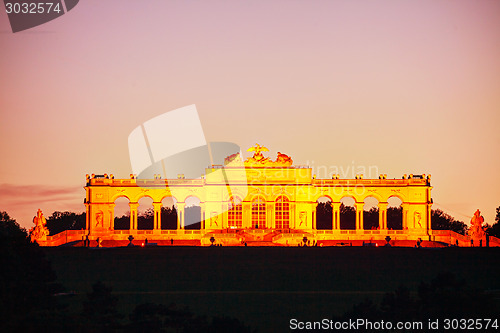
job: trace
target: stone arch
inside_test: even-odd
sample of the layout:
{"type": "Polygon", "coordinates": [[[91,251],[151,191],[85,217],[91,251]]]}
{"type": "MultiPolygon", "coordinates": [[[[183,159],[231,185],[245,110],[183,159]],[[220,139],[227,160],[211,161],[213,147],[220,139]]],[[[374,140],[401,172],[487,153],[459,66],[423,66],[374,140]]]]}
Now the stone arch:
{"type": "Polygon", "coordinates": [[[229,199],[229,201],[233,201],[235,200],[241,202],[245,201],[242,199],[245,199],[241,196],[237,194],[233,194],[229,199]]]}
{"type": "Polygon", "coordinates": [[[270,196],[273,200],[271,201],[276,201],[277,198],[282,195],[286,195],[289,199],[290,198],[293,196],[293,192],[290,192],[288,191],[286,186],[283,186],[279,187],[273,187],[272,191],[270,195],[270,196]]]}
{"type": "Polygon", "coordinates": [[[202,221],[201,210],[201,200],[198,196],[194,195],[190,195],[185,198],[186,205],[184,209],[185,229],[193,229],[200,230],[202,221]]]}
{"type": "Polygon", "coordinates": [[[166,199],[167,198],[173,198],[174,202],[179,202],[178,198],[172,194],[170,193],[164,193],[158,198],[160,199],[159,202],[164,202],[162,201],[166,199]]]}
{"type": "Polygon", "coordinates": [[[404,202],[399,196],[393,195],[389,197],[388,196],[387,202],[388,202],[390,206],[398,206],[404,203],[404,202]],[[396,203],[396,199],[397,200],[401,201],[398,203],[396,203]]]}
{"type": "Polygon", "coordinates": [[[252,202],[253,200],[254,202],[255,198],[262,197],[265,201],[269,201],[267,199],[267,194],[262,192],[258,192],[257,191],[250,193],[247,197],[248,201],[252,202]]]}
{"type": "Polygon", "coordinates": [[[130,222],[130,204],[129,206],[130,201],[129,197],[125,195],[119,195],[112,201],[114,205],[113,212],[113,221],[114,229],[119,230],[127,230],[131,229],[130,222]]]}
{"type": "Polygon", "coordinates": [[[324,197],[329,199],[331,202],[335,202],[334,201],[333,197],[335,197],[329,194],[331,193],[318,193],[313,197],[313,201],[318,202],[318,200],[324,197]]]}
{"type": "Polygon", "coordinates": [[[267,215],[266,206],[266,199],[264,195],[260,194],[252,197],[251,204],[251,214],[252,228],[261,229],[266,228],[266,219],[267,215]]]}
{"type": "Polygon", "coordinates": [[[384,201],[383,196],[375,192],[368,192],[368,193],[361,197],[360,198],[361,201],[364,202],[365,202],[366,198],[370,198],[371,197],[375,199],[379,202],[383,202],[384,201]]]}
{"type": "Polygon", "coordinates": [[[154,209],[153,205],[154,199],[149,195],[145,195],[137,199],[138,206],[137,211],[137,230],[152,230],[154,227],[154,209]],[[150,200],[152,201],[149,203],[145,203],[150,200]]]}
{"type": "Polygon", "coordinates": [[[352,230],[356,229],[356,202],[355,198],[351,195],[345,195],[339,200],[341,204],[340,207],[340,224],[339,222],[340,229],[347,230],[352,230]],[[346,203],[346,201],[351,201],[346,199],[351,199],[353,202],[346,203]]]}
{"type": "Polygon", "coordinates": [[[271,201],[275,202],[281,197],[287,197],[285,198],[289,201],[291,201],[291,195],[285,192],[281,193],[282,192],[274,194],[273,194],[269,201],[271,201]]]}
{"type": "Polygon", "coordinates": [[[194,198],[200,201],[201,202],[203,201],[201,196],[196,193],[190,193],[188,192],[181,196],[181,195],[176,196],[179,198],[179,202],[184,202],[188,201],[193,198],[194,198]]]}
{"type": "Polygon", "coordinates": [[[287,195],[284,194],[277,197],[275,201],[275,228],[280,229],[290,229],[290,200],[287,195]]]}
{"type": "Polygon", "coordinates": [[[133,202],[138,202],[142,199],[146,197],[151,199],[154,203],[155,201],[155,200],[154,196],[148,193],[142,192],[135,196],[133,202]]]}
{"type": "Polygon", "coordinates": [[[342,200],[347,199],[351,199],[355,202],[353,204],[360,202],[356,196],[352,194],[348,193],[344,193],[339,196],[339,202],[342,202],[342,200]]]}
{"type": "Polygon", "coordinates": [[[400,197],[396,195],[392,195],[387,200],[388,204],[387,211],[387,229],[392,230],[403,230],[403,207],[404,201],[400,197]],[[398,204],[398,200],[400,201],[398,204]]]}
{"type": "Polygon", "coordinates": [[[387,196],[387,200],[386,198],[385,202],[388,202],[389,199],[393,197],[397,197],[402,203],[407,202],[406,196],[400,192],[393,192],[391,191],[387,196]]]}
{"type": "Polygon", "coordinates": [[[379,215],[379,207],[380,199],[378,199],[379,196],[372,195],[368,195],[364,198],[363,215],[363,230],[377,230],[381,228],[379,221],[380,220],[379,215]]]}
{"type": "Polygon", "coordinates": [[[232,229],[242,228],[243,224],[243,220],[242,201],[241,197],[237,195],[233,195],[229,198],[228,203],[228,227],[232,229]]]}
{"type": "Polygon", "coordinates": [[[173,196],[169,195],[165,195],[160,202],[162,203],[161,212],[160,214],[161,224],[160,228],[164,230],[173,230],[177,229],[178,212],[177,203],[177,199],[173,196]]]}
{"type": "Polygon", "coordinates": [[[130,203],[132,201],[129,195],[122,192],[118,192],[111,197],[110,202],[113,203],[118,199],[123,197],[128,199],[130,203]]]}
{"type": "Polygon", "coordinates": [[[250,194],[245,194],[244,191],[242,191],[238,189],[231,189],[231,193],[228,192],[230,191],[223,191],[223,201],[225,202],[229,202],[231,197],[237,197],[241,199],[243,201],[245,201],[245,199],[249,199],[250,198],[250,194]]]}
{"type": "Polygon", "coordinates": [[[316,207],[316,229],[321,230],[332,230],[332,205],[333,201],[331,197],[327,195],[322,195],[316,199],[317,204],[316,207]]]}

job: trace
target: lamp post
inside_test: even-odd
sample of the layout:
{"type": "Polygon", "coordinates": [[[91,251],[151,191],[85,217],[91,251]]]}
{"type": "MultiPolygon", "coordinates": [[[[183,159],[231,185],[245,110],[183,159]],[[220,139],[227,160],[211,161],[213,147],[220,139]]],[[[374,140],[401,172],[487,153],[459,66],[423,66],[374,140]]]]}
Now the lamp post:
{"type": "Polygon", "coordinates": [[[388,247],[391,246],[389,242],[391,241],[391,237],[390,236],[386,236],[385,239],[386,242],[388,242],[384,245],[388,247]]]}

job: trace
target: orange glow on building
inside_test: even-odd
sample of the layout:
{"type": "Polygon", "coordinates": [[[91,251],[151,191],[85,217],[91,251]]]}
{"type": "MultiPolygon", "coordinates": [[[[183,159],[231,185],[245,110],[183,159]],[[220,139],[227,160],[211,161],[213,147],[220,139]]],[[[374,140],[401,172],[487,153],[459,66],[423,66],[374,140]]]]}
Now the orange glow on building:
{"type": "MultiPolygon", "coordinates": [[[[423,241],[429,246],[436,242],[469,246],[469,237],[446,231],[432,231],[431,226],[431,175],[406,175],[399,179],[389,179],[383,174],[377,179],[364,179],[363,175],[358,175],[353,179],[340,179],[336,174],[330,179],[316,179],[309,166],[294,166],[291,158],[279,152],[275,162],[261,153],[268,148],[257,145],[251,149],[255,154],[244,162],[239,153],[225,160],[225,165],[213,165],[206,169],[205,175],[198,179],[163,179],[158,175],[153,179],[138,179],[134,174],[128,179],[115,179],[113,175],[86,176],[86,229],[81,231],[66,231],[66,242],[78,240],[85,236],[92,240],[98,239],[106,246],[124,246],[131,235],[144,246],[147,239],[161,245],[195,245],[209,246],[213,243],[228,246],[256,245],[293,246],[307,246],[356,245],[373,246],[386,245],[391,241],[403,246],[420,245],[423,241]],[[129,200],[130,214],[130,228],[126,230],[115,230],[114,215],[115,200],[123,196],[129,200]],[[152,230],[138,229],[138,212],[139,200],[146,196],[153,200],[154,221],[152,230]],[[169,197],[176,200],[177,226],[175,230],[162,229],[161,215],[162,201],[169,197]],[[196,197],[200,202],[200,230],[186,229],[186,199],[196,197]],[[399,231],[388,228],[388,200],[395,197],[402,201],[402,227],[399,231]],[[355,215],[355,229],[341,229],[341,200],[346,197],[354,199],[355,215]],[[317,207],[321,198],[329,199],[332,211],[331,230],[320,230],[317,226],[317,207]],[[378,225],[376,229],[366,230],[364,223],[364,211],[365,199],[370,197],[378,201],[378,225]]],[[[57,234],[36,240],[42,245],[59,245],[62,241],[57,234]]]]}

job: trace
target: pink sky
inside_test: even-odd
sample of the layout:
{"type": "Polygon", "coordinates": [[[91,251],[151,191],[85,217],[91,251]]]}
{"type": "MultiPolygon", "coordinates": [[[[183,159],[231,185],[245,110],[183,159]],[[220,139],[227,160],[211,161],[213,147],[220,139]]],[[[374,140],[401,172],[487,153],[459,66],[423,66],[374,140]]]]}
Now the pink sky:
{"type": "Polygon", "coordinates": [[[390,178],[399,178],[404,174],[432,174],[434,207],[443,209],[466,223],[478,207],[489,224],[494,222],[495,208],[500,206],[500,1],[117,1],[84,0],[64,16],[41,26],[15,34],[11,32],[6,13],[0,10],[0,139],[0,210],[5,210],[24,227],[31,227],[31,220],[39,207],[49,216],[54,210],[83,211],[85,173],[114,173],[116,177],[127,177],[131,170],[127,144],[128,135],[135,127],[160,114],[186,105],[197,104],[207,141],[233,141],[245,149],[257,142],[269,146],[271,158],[279,151],[290,155],[296,163],[320,167],[375,166],[390,178]]]}

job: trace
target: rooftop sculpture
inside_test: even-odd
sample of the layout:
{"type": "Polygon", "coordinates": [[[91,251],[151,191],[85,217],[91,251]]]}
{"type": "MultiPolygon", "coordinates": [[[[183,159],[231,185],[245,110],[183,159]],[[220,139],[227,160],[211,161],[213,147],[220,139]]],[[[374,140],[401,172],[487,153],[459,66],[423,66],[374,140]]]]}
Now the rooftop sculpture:
{"type": "Polygon", "coordinates": [[[276,161],[273,161],[269,158],[263,156],[262,151],[269,151],[269,149],[256,143],[255,147],[251,147],[246,151],[255,152],[253,156],[245,160],[245,166],[265,166],[269,167],[278,166],[291,166],[293,163],[293,161],[288,155],[278,152],[276,161]]]}

